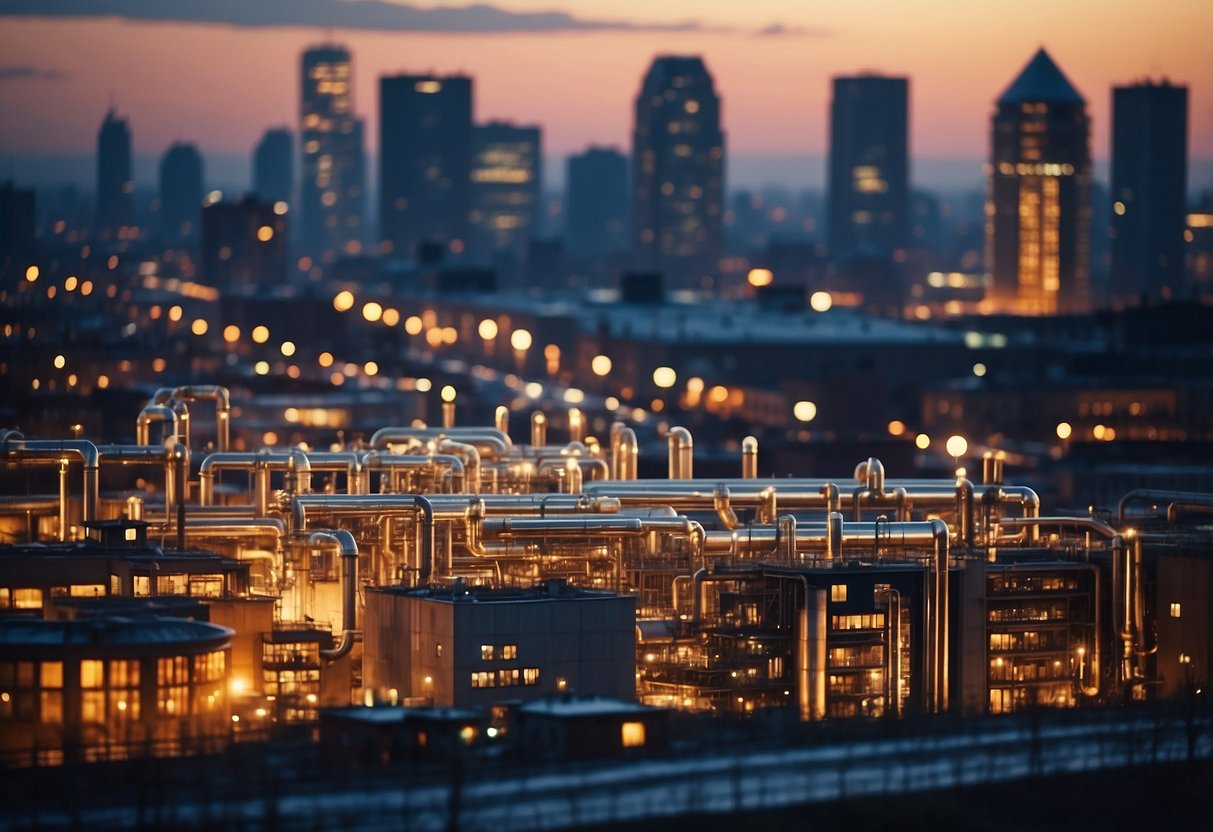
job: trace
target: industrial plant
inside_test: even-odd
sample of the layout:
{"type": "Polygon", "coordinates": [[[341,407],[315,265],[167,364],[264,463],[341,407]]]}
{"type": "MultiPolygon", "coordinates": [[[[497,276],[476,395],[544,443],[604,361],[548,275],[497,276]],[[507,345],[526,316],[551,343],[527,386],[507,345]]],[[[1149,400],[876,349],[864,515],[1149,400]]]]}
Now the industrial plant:
{"type": "MultiPolygon", "coordinates": [[[[0,434],[0,529],[12,544],[0,548],[0,748],[11,765],[201,753],[257,736],[313,736],[324,709],[375,706],[473,709],[488,725],[522,704],[555,696],[606,697],[676,711],[747,715],[778,708],[802,721],[1007,713],[1179,698],[1204,691],[1212,658],[1210,494],[1145,490],[1126,492],[1112,515],[1055,513],[1032,489],[1006,480],[1004,454],[992,450],[948,477],[924,479],[867,456],[833,477],[760,477],[760,447],[752,436],[741,441],[733,476],[696,477],[693,436],[684,426],[667,429],[668,477],[638,479],[640,441],[621,420],[594,437],[580,408],[567,408],[555,418],[498,407],[494,426],[457,426],[454,402],[444,402],[442,425],[385,425],[364,441],[233,451],[234,409],[223,386],[159,389],[131,419],[136,443],[0,434]]],[[[625,720],[621,742],[644,745],[644,732],[625,720]]]]}

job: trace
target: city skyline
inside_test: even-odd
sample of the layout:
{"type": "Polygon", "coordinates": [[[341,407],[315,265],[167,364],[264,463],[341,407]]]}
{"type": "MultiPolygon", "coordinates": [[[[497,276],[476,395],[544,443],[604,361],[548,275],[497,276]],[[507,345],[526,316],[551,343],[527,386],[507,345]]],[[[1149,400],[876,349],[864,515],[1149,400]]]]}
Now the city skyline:
{"type": "MultiPolygon", "coordinates": [[[[395,72],[465,72],[475,77],[478,118],[542,124],[546,149],[553,154],[577,153],[592,144],[627,147],[630,103],[652,58],[660,54],[699,54],[711,68],[722,98],[722,118],[733,155],[824,155],[827,145],[830,79],[868,69],[911,78],[910,158],[981,158],[988,139],[988,116],[1006,78],[1043,43],[1089,101],[1096,159],[1109,156],[1111,88],[1147,76],[1168,78],[1191,89],[1190,145],[1196,190],[1205,185],[1200,160],[1213,157],[1213,108],[1205,78],[1213,77],[1213,57],[1201,37],[1213,15],[1198,4],[1176,0],[1147,20],[1120,6],[1101,7],[1106,35],[1084,44],[1083,15],[1095,14],[1089,3],[1052,12],[1048,26],[1001,20],[996,44],[979,27],[992,16],[984,10],[949,9],[947,26],[939,25],[946,3],[907,19],[864,6],[871,19],[856,21],[853,11],[821,9],[822,25],[813,27],[805,12],[774,2],[761,2],[740,21],[713,3],[701,8],[676,3],[648,13],[636,4],[577,4],[577,14],[587,20],[632,15],[634,22],[611,29],[465,33],[395,32],[337,29],[329,35],[349,48],[355,57],[354,111],[366,115],[369,152],[377,154],[377,78],[395,72]],[[657,16],[701,18],[699,25],[663,30],[657,16]],[[763,36],[752,22],[781,16],[787,21],[763,36]],[[893,23],[908,36],[893,36],[893,23]]],[[[325,37],[315,28],[10,16],[0,39],[8,56],[0,70],[0,108],[13,115],[0,129],[0,156],[84,153],[103,103],[111,94],[133,127],[135,155],[162,153],[174,140],[193,140],[206,154],[247,153],[268,125],[291,122],[298,85],[289,69],[301,51],[325,37]],[[145,77],[154,66],[156,83],[145,77]],[[169,54],[163,45],[181,44],[169,54]]],[[[518,0],[507,7],[523,11],[542,5],[518,0]]],[[[5,3],[0,12],[11,16],[20,4],[5,3]]]]}

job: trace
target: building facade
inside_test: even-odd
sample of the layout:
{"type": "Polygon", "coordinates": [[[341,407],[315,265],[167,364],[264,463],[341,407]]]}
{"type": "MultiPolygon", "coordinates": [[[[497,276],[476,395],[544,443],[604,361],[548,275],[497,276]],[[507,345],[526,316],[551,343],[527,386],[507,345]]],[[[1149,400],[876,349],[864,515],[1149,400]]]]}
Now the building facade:
{"type": "Polygon", "coordinates": [[[1042,48],[998,100],[993,120],[986,225],[987,265],[992,274],[991,303],[994,311],[1036,315],[1086,311],[1090,305],[1090,200],[1091,178],[1090,126],[1084,99],[1042,48]]]}
{"type": "Polygon", "coordinates": [[[199,238],[203,191],[203,160],[195,145],[186,143],[174,143],[162,157],[159,169],[160,202],[159,209],[159,222],[161,239],[166,247],[195,247],[199,238]]]}
{"type": "Polygon", "coordinates": [[[1150,82],[1113,88],[1111,255],[1111,293],[1116,299],[1131,300],[1142,297],[1168,298],[1178,293],[1184,283],[1184,235],[1187,165],[1187,88],[1164,82],[1156,84],[1150,82]]]}
{"type": "Polygon", "coordinates": [[[222,289],[280,284],[285,282],[287,273],[287,217],[272,203],[259,201],[250,197],[237,202],[221,202],[206,206],[202,213],[202,276],[207,283],[222,289]]]}
{"type": "Polygon", "coordinates": [[[97,196],[95,226],[98,236],[103,239],[117,238],[119,230],[134,225],[133,179],[131,149],[131,133],[127,120],[118,117],[112,107],[106,114],[98,134],[97,153],[97,196]]]}
{"type": "Polygon", "coordinates": [[[509,122],[496,121],[476,126],[473,131],[473,154],[471,168],[472,209],[470,217],[473,228],[474,246],[478,259],[492,260],[502,257],[516,262],[522,258],[530,241],[539,235],[542,216],[541,176],[542,160],[541,128],[537,126],[516,125],[509,122]]]}
{"type": "Polygon", "coordinates": [[[354,113],[353,66],[350,52],[344,46],[325,44],[309,48],[302,55],[300,132],[302,157],[301,201],[302,213],[301,248],[330,262],[339,256],[360,253],[363,235],[364,191],[365,185],[363,123],[354,113]]]}
{"type": "Polygon", "coordinates": [[[565,210],[565,233],[568,252],[575,257],[598,258],[626,251],[628,247],[628,161],[626,156],[614,148],[590,147],[583,153],[569,156],[567,164],[565,210]]]}
{"type": "Polygon", "coordinates": [[[379,245],[381,254],[404,259],[416,258],[421,244],[439,244],[450,255],[462,254],[470,243],[472,127],[472,78],[465,76],[400,75],[380,78],[380,118],[379,245]]]}
{"type": "Polygon", "coordinates": [[[531,700],[566,690],[631,700],[635,695],[635,597],[573,588],[556,579],[533,589],[484,589],[456,585],[448,590],[380,588],[367,594],[365,645],[363,665],[364,685],[389,700],[394,689],[398,698],[442,706],[466,707],[510,700],[531,700]]]}
{"type": "Polygon", "coordinates": [[[290,130],[284,127],[266,130],[254,150],[252,163],[253,171],[252,190],[262,200],[273,202],[283,201],[290,202],[294,185],[293,144],[293,137],[290,130]]]}
{"type": "Polygon", "coordinates": [[[908,166],[908,78],[872,75],[834,78],[831,106],[829,173],[829,249],[834,260],[846,260],[856,257],[889,258],[906,244],[909,207],[908,166]]]}
{"type": "Polygon", "coordinates": [[[643,81],[635,103],[632,180],[632,248],[637,267],[663,272],[669,287],[708,289],[715,287],[723,238],[724,138],[720,118],[720,101],[705,63],[697,56],[662,56],[655,59],[643,81]]]}

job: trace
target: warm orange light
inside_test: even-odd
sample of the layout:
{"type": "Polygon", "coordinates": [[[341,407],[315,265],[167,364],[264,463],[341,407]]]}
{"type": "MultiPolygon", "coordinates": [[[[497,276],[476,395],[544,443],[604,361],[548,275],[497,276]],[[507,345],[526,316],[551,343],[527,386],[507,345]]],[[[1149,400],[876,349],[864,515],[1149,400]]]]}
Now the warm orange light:
{"type": "Polygon", "coordinates": [[[268,327],[262,325],[258,325],[252,330],[251,335],[253,341],[260,344],[266,343],[268,341],[270,333],[268,327]]]}
{"type": "Polygon", "coordinates": [[[610,374],[613,365],[612,361],[609,357],[603,354],[599,354],[594,357],[591,362],[591,369],[594,374],[601,377],[610,374]]]}
{"type": "Polygon", "coordinates": [[[336,311],[343,312],[347,311],[353,307],[355,301],[354,296],[349,290],[343,290],[334,295],[333,305],[336,311]]]}
{"type": "Polygon", "coordinates": [[[331,353],[325,351],[320,354],[317,359],[320,366],[326,368],[332,366],[334,359],[331,353]]]}
{"type": "Polygon", "coordinates": [[[517,329],[512,334],[510,340],[511,345],[515,350],[522,351],[528,350],[531,346],[533,342],[531,333],[525,329],[517,329]]]}
{"type": "Polygon", "coordinates": [[[888,425],[888,431],[890,435],[895,437],[903,435],[906,430],[906,425],[899,420],[893,420],[888,425]]]}
{"type": "Polygon", "coordinates": [[[257,235],[258,240],[262,242],[268,242],[274,237],[274,231],[272,227],[268,225],[264,225],[258,228],[257,235]]]}
{"type": "Polygon", "coordinates": [[[191,331],[197,336],[205,335],[209,328],[208,322],[205,319],[200,318],[193,320],[191,327],[191,331]]]}
{"type": "Polygon", "coordinates": [[[227,325],[223,332],[223,337],[226,343],[235,343],[239,340],[241,332],[239,327],[235,325],[227,325]]]}
{"type": "Polygon", "coordinates": [[[764,287],[770,285],[773,281],[773,271],[763,268],[756,268],[750,270],[747,276],[747,280],[750,285],[754,287],[764,287]]]}
{"type": "Polygon", "coordinates": [[[478,334],[484,340],[491,340],[497,337],[499,329],[496,321],[490,318],[487,318],[480,321],[478,328],[478,334]]]}
{"type": "Polygon", "coordinates": [[[365,320],[369,322],[376,322],[381,319],[383,311],[382,306],[376,302],[373,301],[365,303],[362,309],[362,314],[365,320]]]}

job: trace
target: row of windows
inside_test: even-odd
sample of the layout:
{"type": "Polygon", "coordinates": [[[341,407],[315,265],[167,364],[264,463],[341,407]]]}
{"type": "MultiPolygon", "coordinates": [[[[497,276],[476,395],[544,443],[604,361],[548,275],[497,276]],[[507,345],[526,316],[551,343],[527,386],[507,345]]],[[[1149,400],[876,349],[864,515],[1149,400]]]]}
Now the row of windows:
{"type": "Polygon", "coordinates": [[[500,660],[513,660],[517,659],[517,644],[496,645],[488,644],[482,644],[480,649],[481,655],[481,659],[485,661],[500,660]]]}
{"type": "Polygon", "coordinates": [[[995,622],[1034,621],[1065,620],[1067,616],[1067,608],[1065,603],[1056,603],[1029,605],[1017,607],[991,608],[988,613],[988,621],[995,622]]]}
{"type": "Polygon", "coordinates": [[[508,687],[521,685],[530,686],[539,684],[540,668],[515,668],[496,671],[479,671],[471,673],[471,687],[478,688],[508,687]]]}
{"type": "Polygon", "coordinates": [[[1020,633],[989,633],[989,650],[994,651],[1011,651],[1054,650],[1065,649],[1067,645],[1067,635],[1064,631],[1050,632],[1029,631],[1020,633]]]}
{"type": "Polygon", "coordinates": [[[831,629],[838,630],[883,629],[885,625],[885,613],[872,613],[870,614],[836,615],[831,617],[831,629]]]}
{"type": "Polygon", "coordinates": [[[1078,581],[1076,577],[1012,575],[1014,576],[995,576],[991,578],[990,593],[1021,592],[1044,592],[1074,590],[1078,589],[1078,581]]]}

